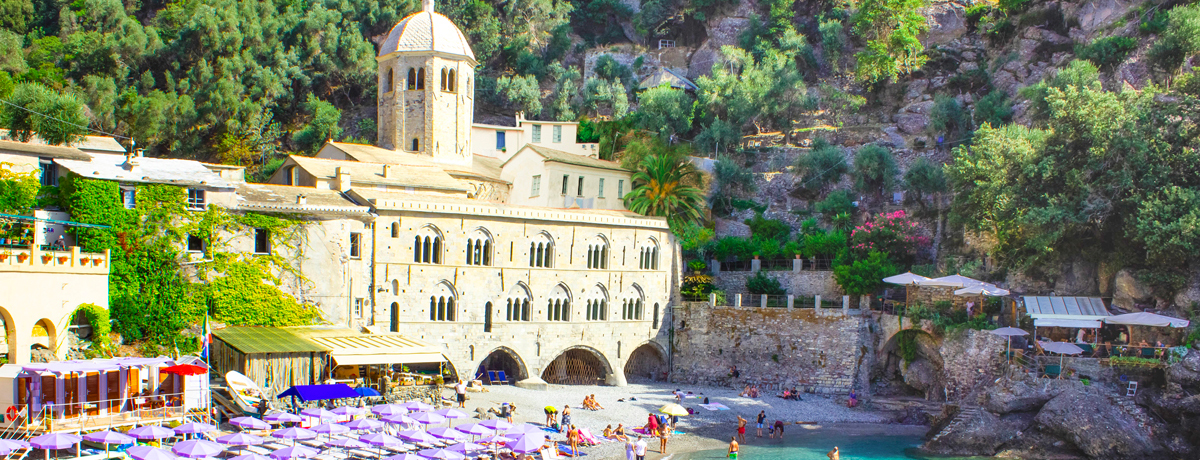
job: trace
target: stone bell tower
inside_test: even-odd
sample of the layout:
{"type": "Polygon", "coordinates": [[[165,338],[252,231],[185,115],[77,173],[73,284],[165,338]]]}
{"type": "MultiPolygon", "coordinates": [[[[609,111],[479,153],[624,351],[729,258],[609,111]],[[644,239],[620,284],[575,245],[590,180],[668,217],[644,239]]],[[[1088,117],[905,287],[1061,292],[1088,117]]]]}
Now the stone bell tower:
{"type": "Polygon", "coordinates": [[[464,34],[446,17],[435,12],[433,0],[422,0],[422,11],[405,17],[391,31],[383,43],[378,57],[378,109],[377,122],[378,144],[385,148],[426,156],[436,162],[447,164],[469,164],[471,160],[471,125],[473,118],[474,67],[478,64],[464,34]]]}

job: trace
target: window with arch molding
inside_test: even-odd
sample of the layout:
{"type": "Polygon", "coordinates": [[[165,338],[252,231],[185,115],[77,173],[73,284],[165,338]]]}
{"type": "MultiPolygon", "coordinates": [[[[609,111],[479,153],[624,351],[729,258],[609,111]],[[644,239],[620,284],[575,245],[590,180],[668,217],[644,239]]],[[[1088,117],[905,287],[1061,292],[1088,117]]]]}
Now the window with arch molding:
{"type": "Polygon", "coordinates": [[[285,185],[294,186],[298,186],[298,175],[297,173],[298,169],[296,165],[291,165],[284,169],[284,177],[285,185]]]}
{"type": "Polygon", "coordinates": [[[438,231],[430,227],[425,227],[414,237],[414,263],[419,263],[442,264],[442,259],[441,255],[443,243],[442,237],[438,231]]]}
{"type": "Polygon", "coordinates": [[[587,260],[586,265],[588,269],[608,269],[609,245],[607,240],[600,235],[589,240],[587,250],[587,260]]]}
{"type": "Polygon", "coordinates": [[[447,69],[442,67],[441,72],[440,86],[442,91],[448,91],[449,85],[448,87],[447,69]]]}
{"type": "Polygon", "coordinates": [[[570,297],[568,291],[561,284],[555,287],[548,299],[547,310],[547,321],[553,321],[566,322],[570,321],[570,297]]]}
{"type": "Polygon", "coordinates": [[[648,239],[640,244],[639,249],[639,269],[646,270],[657,270],[659,266],[658,260],[659,258],[659,246],[656,240],[652,239],[648,239]]]}
{"type": "Polygon", "coordinates": [[[397,238],[399,237],[400,229],[400,223],[398,222],[393,222],[390,227],[391,237],[393,238],[397,238]]]}
{"type": "Polygon", "coordinates": [[[413,138],[411,142],[411,150],[414,151],[419,151],[420,149],[420,143],[418,138],[413,138]]]}
{"type": "Polygon", "coordinates": [[[643,320],[644,299],[644,295],[638,287],[634,284],[634,290],[622,302],[622,320],[643,320]]]}
{"type": "Polygon", "coordinates": [[[456,296],[453,290],[448,286],[446,281],[438,284],[431,296],[429,309],[430,321],[447,322],[452,322],[456,320],[456,296]]]}
{"type": "Polygon", "coordinates": [[[425,71],[424,67],[417,70],[416,87],[417,90],[424,90],[424,82],[426,78],[425,71]]]}
{"type": "Polygon", "coordinates": [[[534,237],[530,244],[529,256],[530,258],[530,267],[541,268],[550,268],[553,266],[554,252],[554,246],[553,241],[546,233],[541,233],[534,237]]]}
{"type": "Polygon", "coordinates": [[[399,288],[399,283],[397,279],[393,279],[391,282],[391,287],[392,295],[394,296],[398,296],[400,291],[399,288]]]}
{"type": "Polygon", "coordinates": [[[596,285],[589,294],[585,304],[585,320],[590,321],[605,321],[608,317],[608,295],[606,290],[600,285],[596,285]]]}
{"type": "Polygon", "coordinates": [[[506,301],[506,310],[505,315],[506,321],[515,322],[522,321],[526,322],[531,321],[531,297],[529,293],[523,285],[518,285],[509,291],[506,301]]]}
{"type": "Polygon", "coordinates": [[[456,73],[454,69],[449,69],[448,73],[447,90],[450,92],[456,92],[456,73]]]}
{"type": "Polygon", "coordinates": [[[492,253],[494,245],[489,234],[482,229],[477,229],[468,236],[466,250],[466,265],[492,266],[492,253]]]}
{"type": "Polygon", "coordinates": [[[406,90],[416,90],[418,81],[417,76],[417,69],[413,68],[410,68],[407,73],[406,86],[406,90]]]}

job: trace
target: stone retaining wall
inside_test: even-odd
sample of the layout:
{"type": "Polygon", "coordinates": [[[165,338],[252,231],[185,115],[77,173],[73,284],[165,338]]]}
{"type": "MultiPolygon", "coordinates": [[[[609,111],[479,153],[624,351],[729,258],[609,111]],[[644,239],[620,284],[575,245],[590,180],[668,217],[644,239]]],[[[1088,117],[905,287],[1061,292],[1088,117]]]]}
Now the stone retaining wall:
{"type": "Polygon", "coordinates": [[[738,386],[759,383],[772,393],[783,385],[821,394],[847,394],[853,385],[864,350],[865,319],[858,314],[858,310],[711,307],[707,302],[691,302],[674,308],[674,355],[673,378],[676,382],[697,384],[738,386]],[[729,375],[731,367],[736,365],[741,377],[735,380],[729,375]]]}
{"type": "MultiPolygon", "coordinates": [[[[762,271],[766,276],[778,280],[789,295],[809,297],[819,295],[824,299],[828,300],[840,298],[843,294],[834,277],[832,271],[762,271]]],[[[757,273],[749,271],[720,271],[713,276],[716,287],[728,293],[741,293],[746,292],[746,280],[757,273]]]]}

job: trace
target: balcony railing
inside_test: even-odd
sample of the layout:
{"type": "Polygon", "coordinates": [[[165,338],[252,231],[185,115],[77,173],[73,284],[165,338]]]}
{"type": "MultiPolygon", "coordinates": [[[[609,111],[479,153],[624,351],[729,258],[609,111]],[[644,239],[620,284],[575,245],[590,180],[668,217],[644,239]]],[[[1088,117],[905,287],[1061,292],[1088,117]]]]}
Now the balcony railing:
{"type": "Polygon", "coordinates": [[[108,274],[111,253],[107,250],[103,253],[87,253],[74,246],[62,250],[46,249],[37,245],[11,246],[0,247],[0,271],[55,272],[91,274],[108,274]]]}

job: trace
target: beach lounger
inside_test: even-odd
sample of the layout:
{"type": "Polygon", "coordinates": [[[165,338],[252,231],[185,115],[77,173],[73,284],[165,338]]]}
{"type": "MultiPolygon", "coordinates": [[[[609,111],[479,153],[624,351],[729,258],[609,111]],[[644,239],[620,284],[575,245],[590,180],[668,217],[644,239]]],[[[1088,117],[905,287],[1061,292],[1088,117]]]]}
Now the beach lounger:
{"type": "Polygon", "coordinates": [[[501,370],[496,371],[496,378],[493,383],[506,384],[508,383],[505,371],[501,370]]]}

